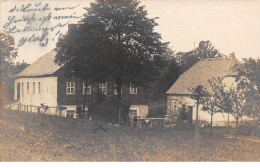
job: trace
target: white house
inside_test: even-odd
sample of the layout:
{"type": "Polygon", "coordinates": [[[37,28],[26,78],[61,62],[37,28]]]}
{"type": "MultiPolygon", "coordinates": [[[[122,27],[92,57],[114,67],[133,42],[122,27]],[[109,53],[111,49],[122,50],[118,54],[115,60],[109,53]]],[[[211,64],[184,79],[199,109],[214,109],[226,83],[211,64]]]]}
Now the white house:
{"type": "MultiPolygon", "coordinates": [[[[231,84],[235,84],[235,77],[238,73],[234,66],[240,62],[234,58],[212,58],[208,59],[202,59],[181,75],[178,79],[170,88],[166,93],[167,95],[167,115],[176,120],[181,113],[186,113],[188,120],[191,124],[196,118],[196,101],[190,98],[191,94],[190,89],[195,88],[199,85],[203,85],[206,88],[210,89],[210,85],[208,81],[210,79],[219,77],[224,78],[223,81],[227,86],[231,86],[231,84]]],[[[213,115],[213,125],[221,126],[226,125],[229,117],[229,122],[235,121],[234,117],[225,113],[218,113],[213,115]]],[[[198,117],[200,122],[205,124],[210,123],[210,115],[207,111],[203,111],[201,104],[199,107],[198,117]]],[[[243,120],[248,119],[248,117],[244,117],[243,120]]]]}

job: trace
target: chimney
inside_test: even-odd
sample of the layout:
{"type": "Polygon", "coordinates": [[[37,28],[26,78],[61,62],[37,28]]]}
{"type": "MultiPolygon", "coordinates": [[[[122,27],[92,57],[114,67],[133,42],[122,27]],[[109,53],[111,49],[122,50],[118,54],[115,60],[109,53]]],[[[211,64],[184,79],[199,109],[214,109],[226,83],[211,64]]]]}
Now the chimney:
{"type": "Polygon", "coordinates": [[[78,28],[80,26],[77,24],[68,24],[68,31],[74,30],[78,28]]]}
{"type": "Polygon", "coordinates": [[[235,53],[233,51],[230,55],[229,53],[229,58],[235,58],[235,53]]]}

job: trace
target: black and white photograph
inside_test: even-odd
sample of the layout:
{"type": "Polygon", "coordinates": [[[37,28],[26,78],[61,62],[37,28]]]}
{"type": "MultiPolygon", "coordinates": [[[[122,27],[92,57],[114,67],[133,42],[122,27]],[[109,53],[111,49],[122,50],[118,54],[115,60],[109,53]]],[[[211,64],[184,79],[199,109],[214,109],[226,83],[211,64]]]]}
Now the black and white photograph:
{"type": "Polygon", "coordinates": [[[254,0],[137,0],[1,0],[0,6],[0,162],[149,162],[260,162],[260,156],[260,0],[254,0]]]}

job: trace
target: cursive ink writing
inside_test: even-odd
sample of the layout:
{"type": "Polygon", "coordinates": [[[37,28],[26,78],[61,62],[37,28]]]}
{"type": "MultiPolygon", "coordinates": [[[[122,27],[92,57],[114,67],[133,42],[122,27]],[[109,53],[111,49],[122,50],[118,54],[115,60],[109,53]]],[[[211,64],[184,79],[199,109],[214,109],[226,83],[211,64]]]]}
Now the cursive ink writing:
{"type": "Polygon", "coordinates": [[[30,15],[32,16],[28,16],[22,15],[24,16],[20,19],[16,19],[16,16],[9,16],[8,19],[9,22],[5,23],[7,24],[4,24],[3,28],[6,28],[9,27],[13,22],[14,24],[20,22],[25,22],[28,24],[26,25],[31,24],[31,22],[36,20],[35,15],[35,14],[30,15]]]}
{"type": "Polygon", "coordinates": [[[54,8],[54,11],[65,10],[69,9],[67,10],[69,10],[77,8],[80,4],[77,5],[73,7],[72,7],[58,8],[59,7],[54,8]]]}
{"type": "Polygon", "coordinates": [[[42,36],[37,36],[34,34],[32,34],[29,38],[25,37],[23,37],[19,40],[18,44],[18,48],[19,47],[23,46],[26,42],[35,42],[39,41],[39,45],[42,47],[43,47],[47,46],[49,38],[48,37],[48,31],[46,30],[42,32],[42,36]]]}
{"type": "Polygon", "coordinates": [[[60,37],[61,33],[61,28],[69,24],[71,20],[80,19],[84,15],[77,15],[75,10],[80,4],[74,6],[60,7],[56,7],[52,8],[51,3],[47,3],[41,2],[30,3],[26,3],[19,5],[15,5],[10,9],[8,10],[9,14],[7,21],[3,24],[3,28],[6,33],[10,33],[14,34],[19,33],[23,33],[23,37],[20,38],[18,42],[18,48],[28,43],[38,42],[39,46],[43,47],[47,46],[51,38],[54,42],[54,38],[60,37]],[[60,15],[59,11],[63,11],[66,10],[68,15],[60,15]]]}

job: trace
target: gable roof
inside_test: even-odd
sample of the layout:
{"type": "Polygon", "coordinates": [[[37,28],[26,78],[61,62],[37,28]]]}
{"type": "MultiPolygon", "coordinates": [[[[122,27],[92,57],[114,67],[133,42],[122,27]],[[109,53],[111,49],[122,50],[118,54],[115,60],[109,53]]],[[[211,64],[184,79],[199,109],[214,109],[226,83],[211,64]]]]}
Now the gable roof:
{"type": "Polygon", "coordinates": [[[54,63],[55,58],[56,54],[57,53],[53,50],[41,57],[33,63],[27,67],[22,71],[15,76],[18,77],[24,77],[39,76],[50,75],[57,71],[57,70],[61,68],[62,67],[54,63]]]}
{"type": "Polygon", "coordinates": [[[234,58],[211,58],[209,59],[203,59],[198,62],[189,69],[182,74],[178,79],[170,88],[166,93],[167,94],[191,94],[191,92],[187,89],[191,89],[197,87],[198,85],[202,85],[207,88],[211,88],[210,87],[208,80],[214,78],[222,77],[231,76],[237,75],[238,73],[234,67],[234,65],[241,63],[236,59],[234,58]]]}

